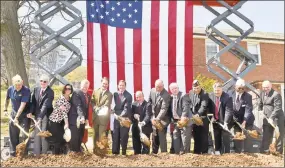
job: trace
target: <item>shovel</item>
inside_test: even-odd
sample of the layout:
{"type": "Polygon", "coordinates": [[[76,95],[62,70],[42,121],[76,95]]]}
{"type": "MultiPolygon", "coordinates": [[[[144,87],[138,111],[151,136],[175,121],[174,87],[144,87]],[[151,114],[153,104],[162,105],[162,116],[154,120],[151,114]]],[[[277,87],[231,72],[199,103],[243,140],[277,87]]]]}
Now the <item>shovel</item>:
{"type": "Polygon", "coordinates": [[[215,151],[216,147],[215,149],[215,139],[214,134],[213,123],[209,118],[210,116],[213,117],[213,114],[207,114],[207,116],[210,122],[209,128],[211,135],[213,145],[213,149],[210,151],[212,155],[221,155],[220,152],[221,151],[215,151]]]}
{"type": "Polygon", "coordinates": [[[37,124],[37,123],[34,118],[31,118],[35,124],[36,126],[40,131],[37,135],[37,136],[44,137],[49,137],[53,135],[48,131],[42,131],[41,129],[37,124]]]}
{"type": "MultiPolygon", "coordinates": [[[[145,145],[149,147],[151,144],[150,140],[149,139],[142,131],[142,125],[138,124],[139,129],[140,133],[140,141],[145,144],[145,145]]],[[[139,122],[139,119],[136,120],[139,122]]]]}
{"type": "Polygon", "coordinates": [[[234,121],[241,129],[241,130],[251,137],[255,139],[258,139],[259,135],[255,136],[256,135],[252,135],[254,134],[248,130],[247,130],[244,128],[242,126],[235,118],[234,121]]]}
{"type": "Polygon", "coordinates": [[[229,130],[224,128],[224,126],[219,122],[215,121],[215,123],[216,123],[221,127],[222,127],[224,131],[228,132],[233,138],[234,136],[234,134],[229,130]]]}
{"type": "Polygon", "coordinates": [[[30,137],[30,136],[19,124],[14,122],[14,120],[10,115],[9,117],[11,121],[12,121],[14,125],[18,127],[27,137],[27,139],[16,146],[16,155],[17,157],[21,157],[23,156],[26,149],[26,146],[28,141],[30,137]]]}

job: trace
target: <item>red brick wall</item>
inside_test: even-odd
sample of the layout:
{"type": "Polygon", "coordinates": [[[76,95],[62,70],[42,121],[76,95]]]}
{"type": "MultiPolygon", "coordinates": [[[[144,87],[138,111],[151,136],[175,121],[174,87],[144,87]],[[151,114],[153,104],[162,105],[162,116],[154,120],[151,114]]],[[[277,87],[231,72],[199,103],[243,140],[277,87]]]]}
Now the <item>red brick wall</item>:
{"type": "MultiPolygon", "coordinates": [[[[251,71],[245,76],[245,80],[248,82],[260,81],[264,80],[277,81],[284,81],[284,44],[264,43],[260,43],[261,61],[261,65],[257,65],[256,68],[251,71]]],[[[218,79],[218,77],[207,70],[206,63],[206,54],[205,39],[194,38],[193,44],[194,70],[194,77],[199,73],[212,78],[218,79]]],[[[228,52],[221,56],[221,62],[227,67],[231,70],[235,72],[238,66],[240,61],[228,52]]],[[[226,74],[218,69],[214,65],[214,69],[220,72],[228,79],[231,77],[226,76],[226,74]]],[[[247,42],[242,42],[241,44],[243,48],[247,49],[247,42]]]]}

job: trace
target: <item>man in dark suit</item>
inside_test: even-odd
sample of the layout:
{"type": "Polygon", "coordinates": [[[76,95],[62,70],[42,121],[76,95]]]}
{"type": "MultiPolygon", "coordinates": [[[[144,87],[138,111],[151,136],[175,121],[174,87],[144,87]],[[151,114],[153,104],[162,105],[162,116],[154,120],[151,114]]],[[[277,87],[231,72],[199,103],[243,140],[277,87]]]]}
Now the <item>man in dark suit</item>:
{"type": "Polygon", "coordinates": [[[268,120],[264,118],[263,123],[263,137],[261,147],[261,152],[265,152],[268,151],[270,143],[272,142],[273,135],[274,129],[271,125],[271,124],[276,125],[279,127],[280,135],[277,140],[276,143],[276,147],[277,151],[281,154],[283,153],[283,146],[284,126],[284,114],[282,108],[282,99],[280,94],[276,91],[272,89],[272,84],[268,81],[264,81],[262,84],[262,91],[260,94],[260,98],[259,105],[258,107],[259,111],[263,111],[264,116],[269,119],[268,120]]]}
{"type": "Polygon", "coordinates": [[[194,122],[193,127],[194,147],[194,153],[196,154],[200,154],[207,153],[208,151],[208,140],[209,126],[209,122],[207,117],[208,109],[209,96],[201,87],[199,81],[195,80],[194,80],[192,84],[192,86],[193,90],[190,90],[189,95],[191,102],[191,110],[194,116],[202,117],[203,125],[196,125],[194,122]]]}
{"type": "Polygon", "coordinates": [[[120,123],[118,120],[118,116],[123,117],[129,118],[131,121],[132,111],[131,113],[132,107],[132,95],[127,91],[126,90],[126,83],[124,80],[120,80],[118,84],[118,92],[114,92],[114,99],[115,105],[114,110],[116,115],[115,116],[114,124],[112,149],[112,153],[116,155],[120,153],[120,144],[122,148],[122,155],[126,155],[127,146],[128,142],[129,134],[129,129],[131,129],[120,125],[120,123]]]}
{"type": "Polygon", "coordinates": [[[189,153],[190,153],[191,136],[192,132],[191,126],[192,124],[190,123],[185,127],[181,129],[177,126],[177,122],[181,119],[188,117],[192,117],[188,115],[191,114],[190,107],[190,103],[189,105],[188,101],[184,101],[185,98],[189,100],[189,99],[188,95],[185,95],[180,91],[177,83],[172,83],[169,85],[170,91],[172,94],[170,99],[169,108],[168,108],[171,119],[174,125],[173,136],[172,142],[173,140],[174,153],[178,154],[189,153]]]}
{"type": "Polygon", "coordinates": [[[143,91],[137,91],[136,94],[136,100],[132,105],[132,124],[133,122],[132,129],[132,138],[133,144],[134,154],[149,154],[150,150],[151,149],[140,141],[140,135],[139,124],[141,124],[142,128],[142,133],[143,133],[149,138],[152,131],[152,127],[150,119],[151,112],[151,106],[144,100],[144,96],[142,92],[143,91]],[[149,110],[146,109],[150,108],[149,110]]]}
{"type": "Polygon", "coordinates": [[[160,145],[161,152],[167,152],[167,143],[166,139],[167,127],[169,125],[170,121],[170,117],[168,114],[168,112],[170,97],[169,93],[164,89],[164,85],[162,80],[158,79],[155,83],[155,88],[151,89],[151,91],[149,97],[148,102],[151,103],[152,109],[151,121],[154,126],[155,122],[154,120],[155,120],[159,121],[163,126],[163,130],[159,131],[153,126],[152,143],[152,153],[157,154],[158,152],[159,147],[160,145]]]}
{"type": "MultiPolygon", "coordinates": [[[[37,122],[36,124],[40,127],[42,131],[46,131],[47,129],[48,116],[50,115],[53,110],[52,101],[53,103],[54,95],[54,91],[48,86],[49,82],[49,77],[46,75],[42,75],[40,78],[40,87],[35,87],[31,99],[31,108],[30,112],[27,116],[28,118],[32,118],[32,114],[35,115],[36,120],[37,122]]],[[[33,152],[38,158],[40,154],[46,154],[48,149],[48,144],[47,140],[43,137],[35,136],[34,141],[34,147],[33,152]]],[[[35,135],[39,134],[39,129],[35,126],[35,135]]]]}
{"type": "MultiPolygon", "coordinates": [[[[233,101],[233,112],[234,110],[233,119],[235,120],[242,125],[242,127],[248,130],[252,130],[255,118],[252,111],[253,109],[252,101],[252,97],[249,93],[245,92],[245,81],[242,79],[238,79],[235,85],[235,90],[229,93],[229,94],[233,101]]],[[[247,152],[247,149],[245,145],[246,143],[249,139],[245,139],[245,141],[234,141],[235,152],[238,153],[242,152],[243,147],[244,145],[244,151],[247,152]]],[[[234,127],[234,133],[242,131],[240,127],[233,121],[230,125],[229,128],[234,127]]]]}
{"type": "Polygon", "coordinates": [[[214,92],[209,95],[210,100],[209,101],[209,112],[213,114],[215,116],[211,119],[214,120],[213,129],[214,127],[215,147],[215,151],[220,151],[220,153],[229,153],[230,151],[230,137],[229,133],[223,130],[224,129],[228,130],[228,124],[232,121],[233,113],[233,105],[232,98],[226,93],[222,90],[222,84],[218,82],[216,82],[213,86],[214,92]],[[219,122],[224,126],[222,127],[216,123],[214,122],[219,122]]]}
{"type": "Polygon", "coordinates": [[[71,132],[70,149],[71,151],[76,152],[81,152],[80,148],[84,134],[85,128],[85,123],[89,124],[88,117],[88,111],[89,105],[91,98],[87,91],[88,91],[90,85],[89,81],[85,79],[81,81],[80,89],[75,90],[72,95],[71,100],[71,106],[70,110],[68,114],[69,126],[71,132]]]}

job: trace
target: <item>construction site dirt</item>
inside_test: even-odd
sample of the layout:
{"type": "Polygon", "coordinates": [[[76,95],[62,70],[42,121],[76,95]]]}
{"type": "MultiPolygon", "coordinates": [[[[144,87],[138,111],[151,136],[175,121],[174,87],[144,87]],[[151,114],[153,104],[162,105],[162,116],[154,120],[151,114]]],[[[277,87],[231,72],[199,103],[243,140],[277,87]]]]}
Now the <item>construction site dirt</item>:
{"type": "Polygon", "coordinates": [[[114,155],[108,155],[103,157],[97,156],[94,154],[87,153],[81,154],[70,153],[66,155],[42,155],[38,158],[30,156],[25,157],[21,159],[17,158],[11,158],[1,163],[1,167],[52,167],[119,167],[214,167],[218,166],[225,167],[284,167],[284,157],[280,156],[261,154],[224,154],[219,156],[217,155],[205,155],[185,154],[181,155],[169,154],[163,154],[165,153],[154,155],[132,155],[128,156],[114,155]]]}

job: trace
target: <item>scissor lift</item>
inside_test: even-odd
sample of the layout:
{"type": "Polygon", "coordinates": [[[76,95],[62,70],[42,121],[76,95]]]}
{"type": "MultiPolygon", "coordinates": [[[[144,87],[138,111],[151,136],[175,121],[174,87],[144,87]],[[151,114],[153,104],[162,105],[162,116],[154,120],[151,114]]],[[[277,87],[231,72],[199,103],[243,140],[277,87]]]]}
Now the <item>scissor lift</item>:
{"type": "Polygon", "coordinates": [[[80,51],[78,47],[77,47],[69,41],[71,39],[83,30],[84,24],[82,17],[81,11],[76,8],[76,7],[72,5],[75,1],[50,1],[36,11],[34,18],[34,21],[40,28],[45,33],[49,35],[38,43],[31,47],[30,52],[31,58],[33,62],[50,74],[51,78],[50,85],[52,85],[57,80],[64,84],[70,83],[65,79],[63,77],[76,68],[81,65],[82,60],[82,56],[80,51]],[[45,64],[42,60],[43,56],[49,57],[48,53],[60,46],[61,45],[68,49],[72,53],[65,59],[65,63],[60,68],[54,69],[45,64]],[[63,12],[74,19],[69,23],[60,29],[56,31],[49,27],[44,21],[52,17],[58,12],[63,12]],[[43,50],[41,50],[53,40],[57,42],[49,46],[43,50]],[[69,29],[73,29],[73,31],[66,35],[69,29]],[[79,23],[80,27],[76,27],[79,23]]]}
{"type": "MultiPolygon", "coordinates": [[[[205,32],[206,32],[207,37],[217,44],[222,48],[218,53],[207,61],[206,65],[208,70],[220,78],[224,82],[223,86],[226,91],[232,88],[238,78],[243,78],[248,72],[252,70],[256,67],[257,59],[240,45],[240,42],[251,34],[254,30],[254,25],[252,21],[238,11],[246,1],[240,1],[236,0],[232,1],[225,1],[219,0],[221,1],[193,1],[193,5],[203,5],[205,8],[216,16],[206,28],[205,32]],[[227,52],[229,52],[239,59],[240,61],[239,65],[235,72],[231,71],[229,68],[222,64],[220,57],[227,52]],[[214,26],[223,21],[240,33],[240,36],[234,40],[230,39],[229,37],[220,31],[214,26]],[[241,27],[229,20],[228,17],[233,14],[234,14],[250,26],[248,30],[244,31],[241,27]],[[215,66],[227,73],[231,77],[228,79],[220,73],[211,66],[215,66]],[[226,12],[220,13],[212,7],[217,7],[217,6],[227,8],[226,12]],[[229,44],[226,44],[222,41],[225,41],[229,44]]],[[[246,82],[246,86],[256,94],[258,95],[257,90],[253,86],[246,82]]]]}

